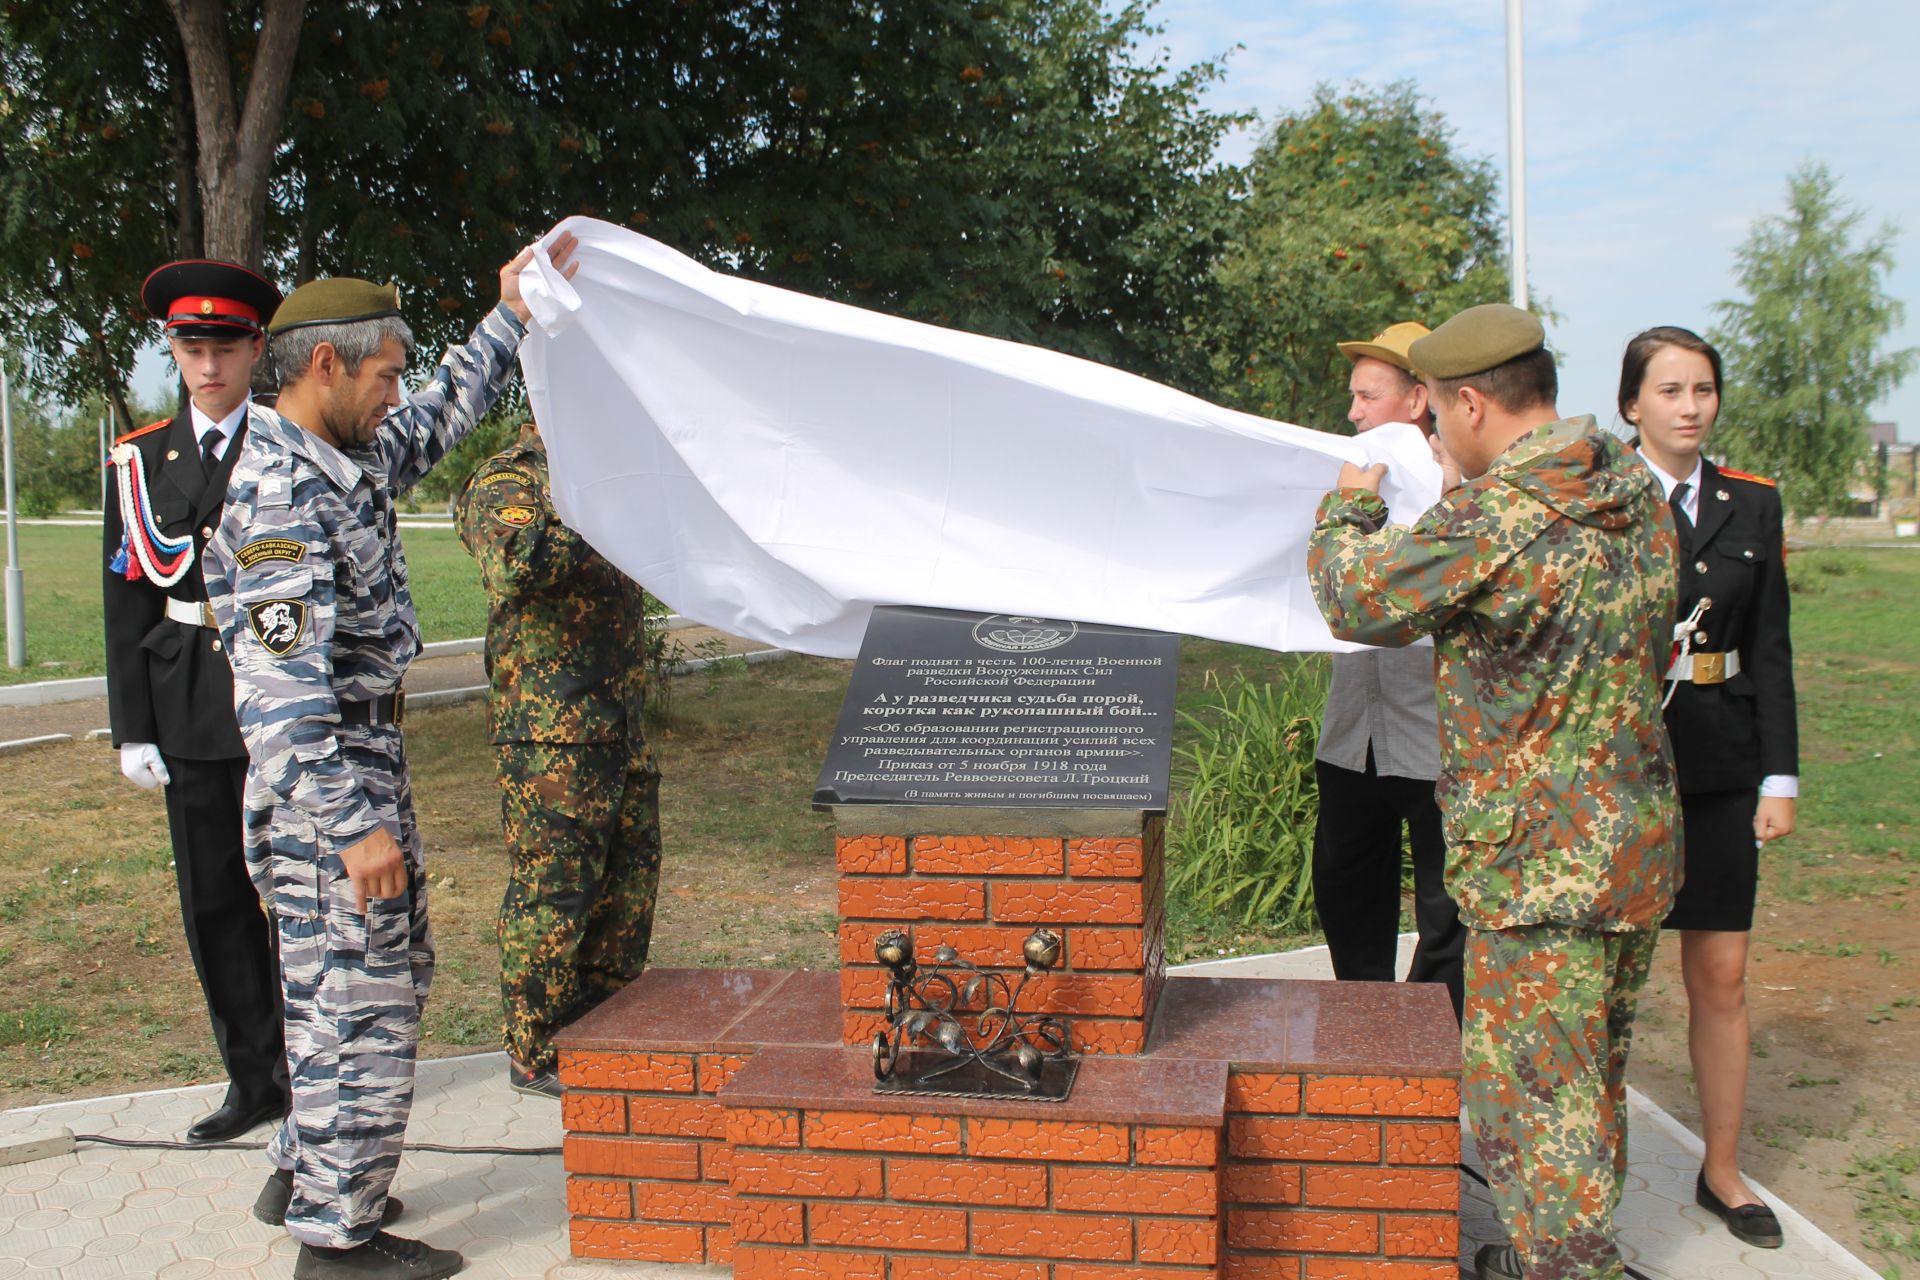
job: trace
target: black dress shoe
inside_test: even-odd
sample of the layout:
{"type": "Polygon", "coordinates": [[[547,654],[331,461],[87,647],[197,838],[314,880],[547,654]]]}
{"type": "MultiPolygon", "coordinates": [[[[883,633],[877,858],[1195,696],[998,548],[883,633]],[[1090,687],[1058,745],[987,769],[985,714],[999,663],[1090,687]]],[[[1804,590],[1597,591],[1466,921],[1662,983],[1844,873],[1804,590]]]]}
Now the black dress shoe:
{"type": "MultiPolygon", "coordinates": [[[[277,1227],[283,1226],[293,1193],[293,1175],[291,1171],[276,1168],[271,1174],[256,1199],[251,1213],[257,1220],[267,1225],[277,1227]]],[[[404,1212],[404,1204],[399,1198],[389,1195],[384,1206],[380,1225],[384,1227],[396,1221],[404,1212]]]]}
{"type": "Polygon", "coordinates": [[[558,1100],[562,1098],[562,1087],[557,1075],[551,1067],[532,1071],[525,1070],[509,1059],[509,1084],[514,1090],[532,1095],[558,1100]]]}
{"type": "Polygon", "coordinates": [[[288,1105],[284,1099],[275,1099],[250,1106],[228,1102],[189,1128],[186,1134],[186,1142],[198,1144],[213,1143],[233,1140],[266,1121],[282,1119],[287,1113],[288,1105]]]}
{"type": "Polygon", "coordinates": [[[464,1259],[457,1251],[437,1249],[417,1240],[390,1235],[383,1231],[362,1245],[344,1249],[331,1249],[301,1244],[293,1269],[294,1280],[436,1280],[456,1274],[464,1267],[464,1259]]]}
{"type": "Polygon", "coordinates": [[[1477,1280],[1524,1280],[1524,1272],[1516,1250],[1511,1244],[1484,1245],[1476,1252],[1475,1263],[1477,1280]]]}
{"type": "Polygon", "coordinates": [[[1702,1170],[1696,1180],[1696,1200],[1700,1206],[1720,1217],[1734,1236],[1747,1244],[1763,1248],[1780,1248],[1783,1244],[1783,1230],[1773,1210],[1763,1203],[1729,1207],[1710,1188],[1702,1170]]]}

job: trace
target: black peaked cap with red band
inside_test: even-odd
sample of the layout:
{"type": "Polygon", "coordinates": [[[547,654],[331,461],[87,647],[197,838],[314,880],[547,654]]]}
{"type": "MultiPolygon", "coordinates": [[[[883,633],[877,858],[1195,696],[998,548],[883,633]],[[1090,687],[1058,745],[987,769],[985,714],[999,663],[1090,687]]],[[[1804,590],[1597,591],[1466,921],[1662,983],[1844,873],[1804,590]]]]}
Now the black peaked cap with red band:
{"type": "Polygon", "coordinates": [[[167,263],[149,274],[142,287],[141,299],[152,316],[163,321],[169,337],[231,339],[261,335],[282,301],[282,294],[269,280],[244,266],[215,260],[192,259],[167,263]]]}

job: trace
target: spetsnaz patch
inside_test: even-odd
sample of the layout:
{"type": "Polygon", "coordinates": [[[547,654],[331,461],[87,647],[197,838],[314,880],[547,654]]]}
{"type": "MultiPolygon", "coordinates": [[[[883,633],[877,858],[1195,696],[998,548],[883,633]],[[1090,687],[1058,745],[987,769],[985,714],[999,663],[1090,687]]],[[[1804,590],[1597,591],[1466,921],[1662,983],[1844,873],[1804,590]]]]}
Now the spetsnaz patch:
{"type": "Polygon", "coordinates": [[[305,544],[296,540],[281,538],[260,538],[242,545],[235,553],[235,558],[241,567],[250,569],[265,561],[278,560],[297,563],[304,559],[306,552],[305,544]]]}
{"type": "Polygon", "coordinates": [[[276,656],[284,656],[293,649],[303,633],[307,612],[306,602],[297,600],[278,599],[263,601],[248,607],[249,628],[265,648],[276,656]]]}
{"type": "Polygon", "coordinates": [[[533,476],[516,470],[504,470],[488,474],[476,482],[481,488],[510,483],[517,483],[531,488],[538,483],[533,476]]]}
{"type": "Polygon", "coordinates": [[[535,516],[533,508],[523,505],[503,505],[492,509],[490,513],[496,520],[513,527],[523,527],[531,523],[535,516]]]}

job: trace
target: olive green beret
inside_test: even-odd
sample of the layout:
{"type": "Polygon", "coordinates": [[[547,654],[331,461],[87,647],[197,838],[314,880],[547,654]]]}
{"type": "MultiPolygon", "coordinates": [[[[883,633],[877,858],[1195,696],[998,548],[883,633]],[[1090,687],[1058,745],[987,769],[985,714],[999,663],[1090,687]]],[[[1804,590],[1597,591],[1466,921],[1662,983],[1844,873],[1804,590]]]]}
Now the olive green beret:
{"type": "Polygon", "coordinates": [[[294,329],[321,324],[337,324],[400,315],[398,285],[380,284],[352,277],[336,277],[312,281],[297,288],[281,303],[267,329],[271,335],[294,329]]]}
{"type": "Polygon", "coordinates": [[[1464,378],[1481,373],[1543,348],[1546,334],[1539,320],[1530,312],[1505,304],[1485,304],[1465,309],[1408,348],[1414,367],[1424,376],[1440,380],[1464,378]]]}

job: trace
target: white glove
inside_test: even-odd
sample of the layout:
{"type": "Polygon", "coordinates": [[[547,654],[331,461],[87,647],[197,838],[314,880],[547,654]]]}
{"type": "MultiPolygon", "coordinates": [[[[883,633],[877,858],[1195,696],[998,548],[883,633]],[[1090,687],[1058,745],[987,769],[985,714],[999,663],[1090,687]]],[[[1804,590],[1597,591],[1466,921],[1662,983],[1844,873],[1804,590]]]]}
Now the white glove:
{"type": "Polygon", "coordinates": [[[144,789],[151,789],[171,783],[170,777],[156,745],[147,743],[126,743],[120,747],[120,768],[126,778],[144,789]]]}

